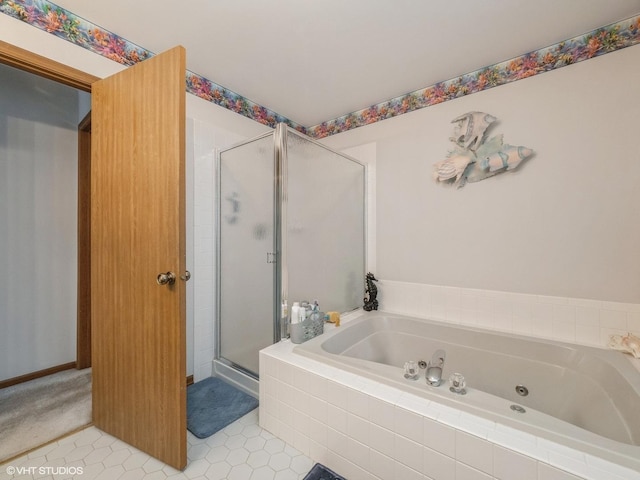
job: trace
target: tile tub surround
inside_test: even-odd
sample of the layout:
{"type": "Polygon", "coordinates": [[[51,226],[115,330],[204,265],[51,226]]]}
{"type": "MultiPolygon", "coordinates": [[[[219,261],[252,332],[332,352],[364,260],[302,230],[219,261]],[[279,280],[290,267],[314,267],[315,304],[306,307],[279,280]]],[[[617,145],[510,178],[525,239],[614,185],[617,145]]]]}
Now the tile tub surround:
{"type": "Polygon", "coordinates": [[[457,287],[440,286],[380,279],[378,283],[380,310],[400,314],[509,333],[597,347],[607,347],[610,335],[623,335],[630,332],[640,337],[640,304],[526,294],[457,287]]]}
{"type": "Polygon", "coordinates": [[[409,479],[506,480],[514,478],[525,480],[640,480],[640,472],[631,470],[584,453],[479,417],[425,399],[293,353],[293,344],[285,340],[264,350],[260,353],[260,425],[264,428],[310,457],[349,478],[360,479],[409,479]]]}

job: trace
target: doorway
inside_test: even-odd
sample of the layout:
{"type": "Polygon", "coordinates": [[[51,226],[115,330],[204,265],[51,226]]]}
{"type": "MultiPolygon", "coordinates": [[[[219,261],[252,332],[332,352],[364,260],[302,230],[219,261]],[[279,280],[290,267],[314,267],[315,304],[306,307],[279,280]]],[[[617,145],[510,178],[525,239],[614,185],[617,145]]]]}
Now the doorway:
{"type": "MultiPolygon", "coordinates": [[[[0,235],[2,248],[1,269],[5,273],[0,280],[1,353],[0,388],[74,367],[79,369],[90,366],[90,349],[85,355],[90,312],[78,307],[78,287],[86,284],[90,271],[77,270],[76,264],[82,265],[86,250],[76,247],[89,233],[88,227],[77,220],[77,205],[83,206],[90,197],[88,188],[82,189],[82,178],[78,177],[79,166],[90,161],[77,153],[79,121],[90,107],[90,94],[13,67],[0,64],[0,77],[4,94],[0,100],[3,114],[0,118],[0,176],[2,180],[0,218],[5,227],[0,235]],[[82,336],[69,334],[82,331],[82,336]]],[[[87,131],[86,120],[82,128],[87,131]]]]}
{"type": "MultiPolygon", "coordinates": [[[[79,294],[90,272],[78,268],[87,252],[77,246],[90,230],[77,219],[76,206],[86,204],[81,195],[90,197],[88,188],[82,194],[82,178],[78,176],[79,168],[91,158],[78,155],[78,122],[90,107],[90,94],[0,61],[0,79],[4,94],[0,99],[0,218],[4,227],[0,233],[1,250],[0,269],[5,273],[0,280],[0,380],[2,411],[1,421],[4,440],[0,449],[0,462],[91,423],[91,403],[90,338],[90,310],[84,308],[79,294]]],[[[81,126],[81,131],[89,132],[86,119],[81,126]]]]}

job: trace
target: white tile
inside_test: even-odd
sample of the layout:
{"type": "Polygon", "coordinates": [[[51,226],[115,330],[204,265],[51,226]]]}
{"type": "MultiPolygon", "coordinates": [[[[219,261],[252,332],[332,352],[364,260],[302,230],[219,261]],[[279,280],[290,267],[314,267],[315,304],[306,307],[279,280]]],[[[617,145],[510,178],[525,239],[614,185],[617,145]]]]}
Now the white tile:
{"type": "Polygon", "coordinates": [[[424,431],[423,443],[425,446],[445,455],[454,458],[455,456],[455,429],[452,428],[437,421],[426,418],[423,421],[423,433],[424,431]]]}
{"type": "MultiPolygon", "coordinates": [[[[557,453],[554,451],[549,451],[549,463],[554,466],[568,472],[587,478],[587,474],[589,470],[584,460],[585,459],[580,460],[576,458],[567,456],[557,453]]],[[[614,480],[613,475],[605,479],[599,479],[595,478],[592,480],[614,480]]]]}
{"type": "Polygon", "coordinates": [[[283,452],[272,455],[268,464],[271,468],[277,472],[281,470],[288,469],[291,463],[291,457],[283,452]]]}
{"type": "Polygon", "coordinates": [[[347,392],[347,410],[351,413],[359,416],[363,418],[368,420],[370,418],[369,411],[369,396],[359,391],[352,388],[349,388],[347,392]]]}
{"type": "Polygon", "coordinates": [[[600,327],[600,345],[606,346],[609,342],[612,335],[618,335],[622,336],[627,334],[626,329],[617,329],[606,327],[600,327]]]}
{"type": "Polygon", "coordinates": [[[348,387],[334,381],[328,381],[327,388],[327,398],[328,402],[334,405],[346,410],[347,404],[348,387]]]}
{"type": "Polygon", "coordinates": [[[640,336],[640,312],[627,312],[627,330],[635,335],[640,336]]]}
{"type": "Polygon", "coordinates": [[[396,405],[396,409],[401,408],[419,416],[426,416],[429,414],[431,402],[420,396],[404,392],[397,400],[396,405]]]}
{"type": "Polygon", "coordinates": [[[319,463],[326,465],[327,463],[328,449],[326,445],[321,445],[317,443],[310,439],[309,444],[309,456],[313,459],[319,463]]]}
{"type": "Polygon", "coordinates": [[[408,439],[400,435],[395,435],[395,448],[394,459],[412,469],[421,472],[423,471],[423,448],[421,444],[408,439]]]}
{"type": "Polygon", "coordinates": [[[394,431],[398,434],[408,438],[416,442],[422,443],[423,439],[423,433],[422,416],[399,407],[396,407],[394,411],[394,431]]]}
{"type": "Polygon", "coordinates": [[[294,409],[293,411],[294,421],[294,428],[299,432],[308,432],[309,426],[310,417],[301,412],[294,409]]]}
{"type": "Polygon", "coordinates": [[[371,421],[381,426],[390,430],[393,430],[394,426],[394,420],[395,406],[392,404],[374,397],[369,397],[369,412],[371,421]]]}
{"type": "Polygon", "coordinates": [[[599,326],[600,322],[599,312],[599,308],[587,306],[576,306],[576,321],[578,324],[595,326],[599,326]]]}
{"type": "Polygon", "coordinates": [[[310,374],[310,379],[308,389],[308,393],[312,396],[325,401],[328,399],[328,379],[324,378],[317,375],[310,374]]]}
{"type": "Polygon", "coordinates": [[[399,462],[395,462],[395,479],[400,480],[400,479],[405,480],[425,480],[424,475],[420,472],[409,467],[399,462]]]}
{"type": "Polygon", "coordinates": [[[347,424],[348,412],[332,404],[328,404],[327,409],[327,425],[332,428],[342,433],[347,433],[347,424]]]}
{"type": "Polygon", "coordinates": [[[538,463],[538,475],[537,480],[582,480],[576,476],[553,467],[544,463],[538,463]]]}
{"type": "Polygon", "coordinates": [[[575,322],[576,318],[576,311],[575,306],[571,305],[567,305],[563,304],[564,305],[554,305],[553,312],[553,319],[557,321],[568,322],[575,322]]]}
{"type": "Polygon", "coordinates": [[[310,417],[325,424],[327,423],[328,403],[325,401],[313,396],[305,395],[307,399],[308,413],[310,417]]]}
{"type": "Polygon", "coordinates": [[[346,435],[331,428],[327,428],[327,446],[329,450],[335,452],[339,454],[343,454],[346,450],[347,446],[347,437],[346,435]]]}
{"type": "Polygon", "coordinates": [[[395,476],[395,462],[392,458],[374,450],[370,450],[370,469],[372,473],[382,480],[398,480],[395,476]]]}
{"type": "Polygon", "coordinates": [[[311,380],[311,374],[307,371],[303,369],[294,367],[293,372],[293,386],[296,388],[305,392],[309,391],[309,387],[311,380]]]}
{"type": "Polygon", "coordinates": [[[423,473],[432,480],[455,480],[455,460],[452,458],[429,448],[425,447],[423,449],[423,473]]]}
{"type": "Polygon", "coordinates": [[[347,439],[346,459],[364,469],[367,470],[369,469],[369,447],[362,443],[352,438],[347,439]]]}
{"type": "Polygon", "coordinates": [[[348,414],[347,421],[347,435],[352,438],[362,443],[368,443],[369,439],[370,431],[370,423],[366,420],[362,418],[352,414],[348,414]]]}
{"type": "Polygon", "coordinates": [[[474,468],[482,471],[488,474],[492,474],[493,468],[493,457],[492,444],[482,439],[472,435],[458,431],[456,431],[456,452],[455,456],[456,460],[460,461],[474,468]]]}
{"type": "Polygon", "coordinates": [[[393,457],[395,452],[395,433],[392,431],[379,426],[371,422],[369,433],[369,439],[368,443],[371,448],[390,457],[393,457]]]}
{"type": "Polygon", "coordinates": [[[552,327],[553,337],[560,341],[575,343],[576,335],[576,325],[574,321],[570,321],[554,320],[552,327]]]}
{"type": "Polygon", "coordinates": [[[465,464],[460,462],[456,462],[456,480],[492,480],[493,477],[471,467],[465,464]]]}
{"type": "Polygon", "coordinates": [[[600,327],[598,326],[576,323],[575,339],[578,344],[597,346],[601,345],[600,332],[600,327]]]}
{"type": "Polygon", "coordinates": [[[590,468],[590,472],[596,469],[611,475],[616,475],[621,478],[628,480],[640,480],[640,472],[631,470],[627,468],[610,462],[592,455],[586,455],[586,461],[590,468]]]}
{"type": "Polygon", "coordinates": [[[536,480],[537,476],[537,461],[533,459],[504,448],[493,445],[493,476],[499,480],[510,480],[516,478],[519,480],[536,480]]]}
{"type": "Polygon", "coordinates": [[[309,419],[309,425],[308,432],[309,439],[322,446],[327,446],[327,427],[326,423],[319,422],[314,419],[309,419]]]}
{"type": "Polygon", "coordinates": [[[293,385],[294,367],[286,362],[279,362],[278,369],[278,374],[277,378],[285,384],[289,385],[293,385]]]}
{"type": "Polygon", "coordinates": [[[600,323],[601,327],[609,328],[613,329],[624,330],[627,328],[627,319],[626,312],[622,310],[616,310],[602,309],[600,312],[600,323]]]}

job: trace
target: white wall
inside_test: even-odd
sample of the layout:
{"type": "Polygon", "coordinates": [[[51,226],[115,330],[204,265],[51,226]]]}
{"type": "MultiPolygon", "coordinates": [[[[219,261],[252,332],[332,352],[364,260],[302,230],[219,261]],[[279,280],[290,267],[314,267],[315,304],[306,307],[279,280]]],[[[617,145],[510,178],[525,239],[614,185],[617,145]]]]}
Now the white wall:
{"type": "Polygon", "coordinates": [[[0,351],[0,381],[76,360],[77,261],[77,124],[85,112],[78,111],[87,94],[0,64],[0,83],[3,93],[0,97],[0,226],[0,351]]]}
{"type": "Polygon", "coordinates": [[[640,225],[637,207],[640,203],[640,149],[637,138],[640,109],[640,45],[584,62],[330,137],[324,141],[333,148],[343,148],[374,141],[377,149],[377,273],[379,278],[402,282],[620,302],[640,303],[640,225]],[[536,153],[515,172],[468,185],[459,190],[436,184],[431,178],[432,163],[444,159],[451,146],[452,118],[473,110],[485,111],[499,118],[490,133],[504,133],[505,143],[530,146],[536,153]]]}
{"type": "MultiPolygon", "coordinates": [[[[214,161],[213,148],[221,148],[246,138],[250,138],[268,130],[265,126],[191,95],[187,95],[187,250],[187,267],[193,274],[187,288],[187,374],[193,374],[196,381],[210,376],[213,353],[213,299],[215,295],[213,287],[213,202],[214,196],[213,183],[214,161]]],[[[35,53],[102,78],[127,68],[114,62],[5,15],[0,15],[0,39],[35,53]]],[[[37,356],[37,352],[30,351],[30,356],[37,356]]]]}

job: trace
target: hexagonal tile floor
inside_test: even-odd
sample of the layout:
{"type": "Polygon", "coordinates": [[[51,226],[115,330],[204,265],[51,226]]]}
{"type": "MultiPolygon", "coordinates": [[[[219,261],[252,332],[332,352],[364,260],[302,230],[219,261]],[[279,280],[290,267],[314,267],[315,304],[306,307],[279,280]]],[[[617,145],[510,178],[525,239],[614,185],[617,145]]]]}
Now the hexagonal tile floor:
{"type": "Polygon", "coordinates": [[[32,478],[52,480],[70,479],[91,480],[301,480],[315,464],[312,460],[258,426],[258,410],[256,409],[207,439],[198,439],[188,431],[188,465],[183,473],[172,468],[129,445],[93,427],[88,428],[0,466],[0,480],[8,480],[16,478],[32,478]]]}

